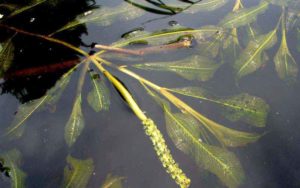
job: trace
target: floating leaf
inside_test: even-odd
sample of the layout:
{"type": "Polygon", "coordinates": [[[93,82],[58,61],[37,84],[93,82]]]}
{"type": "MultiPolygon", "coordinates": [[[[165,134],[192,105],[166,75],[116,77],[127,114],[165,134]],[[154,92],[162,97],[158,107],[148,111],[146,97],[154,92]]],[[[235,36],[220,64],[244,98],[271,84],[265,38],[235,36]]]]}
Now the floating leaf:
{"type": "Polygon", "coordinates": [[[10,38],[1,45],[0,46],[0,78],[2,78],[7,70],[8,70],[11,65],[14,58],[14,51],[15,49],[13,44],[11,40],[13,39],[11,38],[10,38]]]}
{"type": "Polygon", "coordinates": [[[81,104],[81,93],[76,99],[69,119],[65,127],[65,140],[69,147],[70,147],[75,143],[77,139],[80,135],[84,127],[84,118],[82,113],[81,104]]]}
{"type": "Polygon", "coordinates": [[[227,186],[233,188],[237,187],[241,184],[244,179],[244,173],[239,161],[234,154],[230,152],[225,149],[203,143],[201,140],[201,132],[199,128],[199,123],[192,117],[186,114],[172,114],[169,110],[165,108],[165,113],[167,130],[172,140],[175,144],[177,148],[193,158],[198,166],[207,170],[214,174],[227,186]]]}
{"type": "Polygon", "coordinates": [[[264,13],[265,9],[266,11],[268,7],[268,2],[266,1],[262,1],[259,5],[249,8],[245,8],[234,11],[228,14],[220,23],[220,25],[226,28],[235,28],[248,24],[257,20],[257,16],[260,14],[264,13]]]}
{"type": "Polygon", "coordinates": [[[206,81],[213,77],[215,71],[219,68],[220,64],[217,64],[211,60],[205,57],[196,55],[183,60],[172,62],[166,62],[148,63],[132,65],[136,68],[147,70],[160,71],[168,71],[173,72],[181,76],[186,79],[191,80],[197,79],[202,81],[206,81]]]}
{"type": "Polygon", "coordinates": [[[292,83],[296,81],[298,73],[298,66],[295,60],[289,50],[286,37],[285,18],[284,16],[282,19],[282,39],[281,44],[275,56],[274,57],[274,61],[276,70],[279,77],[281,79],[287,82],[288,83],[292,83]]]}
{"type": "Polygon", "coordinates": [[[237,78],[238,79],[239,79],[255,71],[262,66],[264,62],[263,59],[263,51],[270,48],[277,42],[276,29],[267,34],[260,36],[254,41],[250,41],[248,45],[240,55],[238,59],[235,61],[234,66],[235,71],[237,78]]]}
{"type": "Polygon", "coordinates": [[[267,104],[260,98],[244,93],[228,97],[219,97],[215,96],[209,92],[201,88],[195,87],[185,87],[183,88],[179,88],[171,89],[171,91],[187,96],[215,103],[223,109],[223,114],[228,120],[235,121],[240,120],[248,123],[252,125],[260,127],[264,127],[266,123],[266,119],[268,114],[269,108],[268,104],[267,104]]]}
{"type": "Polygon", "coordinates": [[[67,161],[68,165],[65,167],[64,171],[64,175],[63,188],[83,188],[87,187],[88,182],[94,170],[94,167],[93,160],[91,159],[82,160],[71,157],[73,156],[69,156],[67,157],[67,161]]]}
{"type": "Polygon", "coordinates": [[[89,23],[93,23],[98,25],[107,26],[112,24],[115,20],[126,21],[131,20],[137,18],[143,14],[143,11],[127,3],[123,3],[117,7],[110,8],[108,7],[103,7],[86,12],[76,17],[76,19],[71,22],[67,23],[67,24],[57,31],[54,33],[57,33],[77,26],[82,24],[89,23]]]}
{"type": "Polygon", "coordinates": [[[185,13],[189,13],[193,14],[198,12],[209,11],[213,11],[225,5],[228,1],[229,0],[208,0],[204,1],[199,1],[199,2],[194,4],[184,11],[185,13]]]}
{"type": "Polygon", "coordinates": [[[123,187],[122,182],[122,181],[124,178],[125,177],[114,176],[110,174],[109,173],[101,187],[102,188],[121,188],[123,187]]]}
{"type": "Polygon", "coordinates": [[[90,106],[97,112],[102,111],[100,110],[105,110],[105,111],[109,110],[110,102],[109,95],[109,91],[103,80],[97,77],[91,76],[93,87],[92,91],[90,91],[88,95],[87,100],[90,106]]]}
{"type": "Polygon", "coordinates": [[[17,113],[12,123],[7,129],[5,135],[9,135],[13,138],[18,138],[22,136],[24,129],[22,125],[30,118],[33,113],[37,112],[43,108],[46,104],[51,105],[55,104],[56,102],[60,97],[65,88],[69,82],[72,74],[75,68],[73,68],[63,75],[61,79],[57,81],[57,82],[54,87],[47,91],[47,93],[42,97],[38,99],[22,104],[18,107],[17,113]]]}
{"type": "Polygon", "coordinates": [[[9,176],[11,179],[11,188],[24,188],[25,186],[25,181],[27,174],[26,176],[25,172],[20,169],[21,159],[21,154],[18,150],[14,149],[15,150],[11,150],[5,153],[0,155],[4,160],[4,165],[9,168],[9,176]]]}

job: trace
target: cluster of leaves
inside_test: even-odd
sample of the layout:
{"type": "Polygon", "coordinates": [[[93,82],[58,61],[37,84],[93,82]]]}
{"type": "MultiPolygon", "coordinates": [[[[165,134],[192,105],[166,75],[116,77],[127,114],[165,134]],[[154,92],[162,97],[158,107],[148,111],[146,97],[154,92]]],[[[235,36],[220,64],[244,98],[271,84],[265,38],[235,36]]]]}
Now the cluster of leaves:
{"type": "MultiPolygon", "coordinates": [[[[269,108],[268,104],[261,98],[243,92],[232,96],[218,96],[204,88],[196,87],[167,88],[161,87],[137,75],[123,66],[116,66],[106,59],[119,57],[124,61],[136,61],[138,55],[128,54],[129,50],[137,44],[146,46],[138,52],[155,53],[172,50],[187,46],[174,45],[186,40],[196,41],[195,49],[197,53],[180,60],[169,62],[143,62],[128,66],[129,68],[156,71],[170,72],[176,74],[184,79],[204,82],[212,79],[217,70],[226,62],[231,63],[237,81],[261,68],[269,60],[268,49],[274,47],[277,42],[279,30],[281,30],[281,42],[273,61],[279,78],[290,84],[296,81],[298,74],[298,66],[289,48],[287,38],[289,31],[296,30],[300,37],[299,24],[299,2],[295,0],[263,0],[258,4],[252,7],[244,7],[241,0],[236,0],[232,11],[220,21],[218,25],[195,28],[187,28],[179,25],[163,30],[152,32],[141,30],[134,30],[126,34],[120,40],[93,55],[103,64],[114,68],[137,79],[145,87],[149,94],[160,104],[165,115],[167,132],[177,148],[192,158],[199,167],[205,169],[214,174],[228,187],[235,188],[242,184],[244,177],[243,169],[237,157],[227,148],[243,146],[257,141],[262,135],[232,129],[213,121],[195,110],[172,94],[176,94],[189,97],[216,105],[220,110],[222,116],[232,122],[239,122],[258,127],[265,127],[269,108]],[[256,19],[268,10],[269,6],[281,6],[282,14],[278,20],[278,24],[269,32],[261,33],[257,27],[256,19]],[[170,103],[171,103],[181,111],[174,112],[170,103]],[[161,96],[165,97],[168,101],[164,100],[161,96]],[[241,39],[241,34],[246,36],[241,39]]],[[[108,26],[115,22],[131,20],[142,16],[147,11],[169,15],[180,13],[193,14],[203,11],[214,11],[224,6],[228,0],[186,1],[177,1],[173,4],[151,1],[143,4],[129,0],[116,7],[103,7],[85,12],[72,21],[50,34],[49,40],[58,33],[74,28],[85,23],[108,26]]],[[[97,112],[108,111],[110,106],[109,91],[104,80],[100,78],[98,72],[88,71],[90,66],[88,59],[84,59],[73,107],[65,128],[65,141],[70,148],[81,134],[85,124],[82,103],[83,98],[82,89],[87,71],[91,79],[92,90],[87,94],[86,99],[91,108],[97,112]]],[[[59,99],[70,80],[73,72],[81,65],[78,65],[63,75],[61,79],[42,98],[31,101],[20,106],[13,122],[7,129],[5,135],[11,138],[21,137],[24,130],[24,123],[30,118],[32,114],[44,109],[48,105],[54,105],[59,99]]],[[[93,162],[89,160],[80,161],[69,156],[66,161],[72,166],[72,170],[65,168],[64,187],[85,187],[93,170],[93,162]]],[[[13,60],[14,47],[12,42],[14,35],[0,45],[0,77],[5,74],[13,60]]],[[[26,175],[17,165],[20,158],[15,150],[13,156],[6,159],[12,161],[9,166],[15,174],[11,174],[14,184],[19,184],[24,181],[26,175]]],[[[45,1],[35,1],[31,4],[15,10],[13,5],[8,17],[13,16],[36,6],[45,1]]],[[[114,180],[110,177],[110,182],[118,182],[122,179],[114,180]]],[[[0,6],[11,6],[6,4],[0,4],[0,6]]]]}
{"type": "MultiPolygon", "coordinates": [[[[94,163],[91,158],[87,159],[80,159],[74,158],[69,155],[66,160],[67,163],[64,169],[64,177],[62,183],[62,187],[67,188],[79,188],[86,187],[94,171],[94,163]]],[[[7,152],[0,154],[1,157],[5,164],[5,168],[10,169],[6,171],[11,179],[12,184],[11,187],[17,188],[21,187],[25,187],[25,179],[27,176],[25,172],[19,167],[22,162],[22,156],[20,151],[14,149],[7,152]]],[[[101,186],[101,188],[123,188],[122,182],[124,179],[124,177],[110,175],[109,173],[105,180],[101,186]]]]}

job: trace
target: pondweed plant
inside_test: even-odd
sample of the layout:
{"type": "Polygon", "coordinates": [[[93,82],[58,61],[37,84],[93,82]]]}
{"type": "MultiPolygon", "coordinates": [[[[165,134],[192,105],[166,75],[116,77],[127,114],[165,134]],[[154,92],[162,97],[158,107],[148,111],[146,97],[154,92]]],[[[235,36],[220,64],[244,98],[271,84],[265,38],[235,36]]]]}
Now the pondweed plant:
{"type": "MultiPolygon", "coordinates": [[[[99,79],[99,73],[105,77],[116,89],[140,121],[143,126],[145,133],[150,139],[157,156],[165,170],[180,187],[188,188],[192,180],[186,175],[172,156],[175,151],[170,151],[160,130],[151,116],[144,112],[124,84],[125,80],[119,80],[107,67],[114,69],[135,79],[162,108],[165,117],[167,133],[177,148],[191,158],[198,166],[216,175],[225,186],[233,188],[238,187],[242,184],[245,177],[241,163],[234,153],[227,148],[244,146],[257,140],[263,135],[232,129],[220,124],[209,118],[186,103],[178,96],[185,96],[217,105],[225,118],[233,122],[237,121],[261,128],[265,127],[269,108],[268,104],[261,98],[245,93],[241,93],[233,96],[221,97],[204,88],[190,86],[175,88],[169,88],[158,85],[134,71],[136,69],[154,71],[172,72],[187,80],[197,80],[203,82],[210,80],[218,69],[225,63],[224,57],[229,57],[232,68],[236,78],[236,82],[256,71],[272,59],[279,78],[290,84],[294,83],[298,75],[298,66],[289,48],[286,36],[292,28],[297,28],[299,34],[299,1],[293,0],[261,0],[257,5],[250,7],[244,7],[242,0],[236,0],[231,11],[216,25],[203,26],[195,29],[176,25],[170,28],[154,32],[149,32],[139,29],[128,32],[118,41],[110,45],[98,44],[93,46],[97,51],[91,54],[61,39],[56,38],[57,35],[87,23],[105,26],[113,24],[116,20],[121,21],[134,20],[149,11],[164,15],[185,14],[193,14],[203,11],[214,11],[233,1],[225,0],[206,0],[194,2],[186,1],[176,1],[165,4],[161,1],[148,1],[144,3],[137,1],[128,0],[113,8],[109,7],[93,8],[79,15],[73,20],[47,35],[27,31],[5,24],[8,20],[29,10],[34,9],[43,4],[55,5],[57,1],[36,0],[24,6],[11,3],[1,3],[0,7],[10,10],[7,15],[3,15],[0,21],[0,28],[14,33],[0,44],[0,71],[1,77],[5,77],[14,59],[14,48],[13,39],[18,35],[28,36],[58,44],[72,50],[82,56],[81,60],[67,64],[73,67],[61,77],[51,89],[42,97],[20,105],[13,121],[2,135],[11,138],[17,138],[21,137],[26,127],[24,123],[34,114],[48,106],[58,102],[76,69],[81,69],[72,111],[65,127],[65,142],[71,148],[81,135],[85,126],[84,113],[81,102],[85,99],[95,112],[108,111],[111,102],[109,90],[104,79],[99,79]],[[141,62],[143,56],[162,52],[175,51],[182,49],[190,50],[194,49],[198,52],[183,59],[170,62],[141,62]],[[283,10],[273,30],[263,33],[258,30],[256,22],[257,18],[267,11],[270,6],[278,6],[283,10]],[[269,57],[267,50],[275,46],[279,34],[281,41],[274,59],[269,57]],[[88,76],[93,87],[86,97],[82,93],[83,87],[88,76]],[[128,65],[116,65],[112,60],[118,58],[132,62],[128,65]]],[[[63,187],[85,187],[93,170],[93,163],[91,159],[81,160],[68,156],[67,161],[72,166],[71,170],[65,167],[63,187]]],[[[2,155],[4,162],[3,166],[10,168],[8,172],[12,180],[12,187],[22,187],[26,178],[25,172],[19,167],[21,155],[17,150],[12,150],[2,155]]],[[[117,187],[121,187],[119,176],[114,180],[109,176],[111,182],[119,182],[117,187]]]]}

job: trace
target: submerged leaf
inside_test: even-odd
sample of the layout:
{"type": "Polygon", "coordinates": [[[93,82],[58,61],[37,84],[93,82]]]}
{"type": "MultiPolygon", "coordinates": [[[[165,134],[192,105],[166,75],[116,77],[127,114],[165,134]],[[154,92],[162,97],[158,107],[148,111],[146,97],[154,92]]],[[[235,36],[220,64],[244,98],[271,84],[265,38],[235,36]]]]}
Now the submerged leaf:
{"type": "Polygon", "coordinates": [[[76,19],[71,22],[70,22],[54,33],[57,33],[77,26],[82,24],[89,23],[93,23],[99,25],[106,26],[110,25],[116,20],[124,21],[131,20],[137,18],[143,14],[143,11],[142,11],[134,6],[127,3],[122,3],[122,4],[116,7],[111,8],[109,7],[103,7],[86,12],[76,17],[76,19]]]}
{"type": "Polygon", "coordinates": [[[57,82],[54,87],[47,91],[47,93],[42,97],[38,99],[22,104],[18,107],[17,113],[13,121],[9,127],[7,129],[5,135],[9,135],[13,138],[18,138],[23,135],[24,126],[22,126],[31,116],[33,113],[37,112],[42,109],[45,105],[51,105],[55,104],[60,97],[65,88],[69,82],[72,74],[74,70],[74,68],[73,68],[63,75],[61,79],[57,81],[57,82]]]}
{"type": "Polygon", "coordinates": [[[26,176],[25,172],[20,169],[21,159],[21,154],[18,150],[14,149],[2,154],[0,154],[1,158],[3,158],[5,167],[8,167],[9,169],[9,176],[11,179],[11,188],[24,188],[25,186],[25,179],[27,175],[26,176]]]}
{"type": "Polygon", "coordinates": [[[259,5],[249,8],[245,8],[234,11],[228,14],[220,23],[220,25],[226,28],[236,28],[247,24],[255,21],[256,20],[258,15],[264,13],[265,10],[267,10],[269,4],[267,1],[263,0],[259,5]]]}
{"type": "Polygon", "coordinates": [[[8,70],[11,65],[14,58],[14,51],[15,49],[13,44],[11,40],[12,39],[9,39],[6,41],[1,45],[0,46],[0,78],[2,78],[7,70],[8,70]]]}
{"type": "Polygon", "coordinates": [[[171,89],[171,91],[187,96],[215,103],[223,109],[222,113],[228,120],[235,121],[240,120],[255,126],[264,127],[266,123],[266,119],[268,114],[269,108],[268,104],[264,103],[266,102],[260,98],[244,93],[228,97],[219,97],[215,96],[209,92],[201,88],[191,87],[186,87],[180,88],[171,89]]]}
{"type": "Polygon", "coordinates": [[[204,1],[199,1],[199,2],[194,4],[184,11],[185,13],[189,13],[193,14],[198,12],[207,11],[213,11],[225,5],[228,1],[229,0],[208,0],[204,1]]]}
{"type": "Polygon", "coordinates": [[[243,78],[242,77],[254,72],[264,64],[263,51],[270,48],[277,42],[276,29],[267,34],[260,36],[254,41],[250,41],[248,45],[240,55],[238,59],[235,61],[234,66],[235,71],[237,79],[243,78]]]}
{"type": "Polygon", "coordinates": [[[81,93],[76,99],[70,116],[68,121],[65,127],[65,140],[68,146],[70,147],[75,143],[77,139],[80,135],[83,129],[85,124],[84,122],[84,118],[82,113],[81,104],[81,93]]]}
{"type": "Polygon", "coordinates": [[[102,111],[100,110],[105,110],[105,111],[109,110],[110,103],[109,92],[109,91],[103,80],[102,80],[97,77],[95,77],[91,76],[93,87],[92,91],[89,92],[87,98],[87,100],[90,106],[97,112],[102,111]]]}
{"type": "Polygon", "coordinates": [[[274,57],[275,68],[280,79],[281,79],[287,82],[288,83],[292,83],[296,81],[298,73],[298,66],[295,60],[289,50],[287,42],[286,36],[285,19],[284,21],[285,17],[283,17],[282,20],[282,39],[281,44],[275,56],[274,57]]]}
{"type": "Polygon", "coordinates": [[[83,188],[87,187],[88,182],[94,170],[94,164],[92,159],[90,159],[82,160],[74,158],[72,156],[68,156],[67,158],[67,162],[68,164],[64,169],[64,175],[63,188],[83,188]]]}
{"type": "Polygon", "coordinates": [[[124,178],[125,177],[115,176],[114,176],[110,174],[109,173],[101,187],[102,188],[121,188],[123,187],[122,182],[122,181],[124,178]]]}
{"type": "Polygon", "coordinates": [[[207,170],[214,174],[227,186],[233,188],[237,187],[241,184],[244,179],[244,173],[239,161],[234,154],[230,152],[225,149],[203,143],[201,140],[201,133],[199,127],[199,123],[192,117],[186,114],[175,114],[171,113],[168,109],[165,109],[166,123],[168,133],[178,149],[179,149],[188,155],[193,158],[198,166],[207,170]]]}
{"type": "Polygon", "coordinates": [[[219,68],[220,64],[217,64],[211,60],[205,57],[196,55],[190,57],[186,59],[173,62],[162,62],[150,63],[138,64],[132,65],[136,68],[147,70],[160,71],[168,71],[173,72],[181,76],[186,79],[191,80],[197,79],[198,80],[202,81],[206,81],[213,77],[215,71],[219,68]]]}

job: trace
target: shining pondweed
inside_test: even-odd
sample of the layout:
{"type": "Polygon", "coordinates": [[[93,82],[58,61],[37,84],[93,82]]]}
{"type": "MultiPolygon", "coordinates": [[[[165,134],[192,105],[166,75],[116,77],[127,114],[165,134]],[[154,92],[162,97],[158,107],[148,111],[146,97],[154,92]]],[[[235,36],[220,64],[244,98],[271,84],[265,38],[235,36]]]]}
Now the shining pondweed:
{"type": "MultiPolygon", "coordinates": [[[[8,3],[1,3],[0,6],[10,11],[1,18],[0,23],[1,30],[6,30],[13,33],[0,43],[0,76],[6,78],[20,76],[22,72],[13,74],[8,71],[14,59],[14,38],[19,35],[32,37],[60,45],[81,55],[81,59],[64,66],[52,66],[54,71],[61,67],[72,66],[43,97],[21,104],[18,109],[12,124],[8,126],[3,136],[11,138],[20,138],[26,127],[24,123],[35,113],[44,110],[46,106],[55,104],[59,101],[75,70],[81,69],[72,110],[65,127],[65,141],[68,147],[72,147],[81,135],[85,126],[84,112],[81,104],[85,100],[95,112],[109,111],[110,103],[110,92],[104,79],[99,79],[98,73],[103,75],[116,89],[140,121],[143,126],[145,133],[150,139],[157,156],[165,170],[178,185],[183,188],[189,187],[191,181],[173,158],[172,153],[168,147],[163,135],[149,115],[144,112],[124,84],[111,71],[108,67],[135,79],[147,92],[162,109],[165,117],[167,133],[177,148],[194,160],[196,165],[216,175],[225,186],[233,188],[238,187],[242,184],[245,177],[241,163],[234,153],[227,148],[243,146],[258,140],[262,135],[233,129],[220,124],[202,114],[180,99],[177,95],[193,98],[213,104],[219,108],[223,117],[233,122],[238,121],[260,128],[265,127],[269,110],[269,106],[262,98],[245,93],[241,93],[227,97],[218,96],[205,88],[192,86],[169,88],[161,86],[136,73],[135,69],[175,73],[184,79],[204,82],[213,78],[217,70],[225,63],[231,63],[232,68],[237,82],[244,77],[258,70],[269,60],[268,49],[274,47],[277,41],[279,30],[281,30],[281,43],[274,58],[275,68],[280,79],[290,84],[295,83],[298,73],[298,66],[289,48],[286,36],[291,28],[297,28],[299,35],[299,2],[295,0],[262,0],[256,5],[252,7],[244,7],[242,0],[236,0],[231,12],[216,25],[197,28],[190,28],[177,25],[159,31],[149,32],[141,29],[126,33],[121,39],[110,45],[97,44],[94,49],[99,49],[93,55],[61,39],[55,38],[60,34],[87,23],[102,26],[109,26],[115,22],[134,20],[149,11],[168,16],[180,13],[187,14],[194,14],[198,12],[218,10],[227,4],[230,0],[211,0],[194,2],[186,1],[176,1],[166,4],[161,1],[149,4],[131,0],[126,1],[115,7],[93,7],[88,11],[81,14],[58,29],[47,34],[39,34],[23,30],[7,24],[10,19],[43,5],[53,6],[59,2],[53,0],[49,1],[36,0],[24,6],[8,3]],[[264,33],[260,32],[256,25],[257,17],[261,15],[268,10],[269,6],[281,6],[282,12],[276,26],[270,31],[264,33]],[[183,59],[170,62],[141,62],[142,57],[146,55],[179,50],[181,49],[198,51],[183,59]],[[82,94],[86,76],[90,77],[92,88],[87,97],[82,94]],[[109,60],[118,58],[135,63],[128,65],[118,65],[109,60]],[[233,62],[225,62],[223,57],[232,57],[233,62]],[[240,34],[247,35],[242,40],[240,34]],[[94,67],[97,71],[89,71],[94,67]]],[[[68,156],[66,161],[72,168],[65,167],[63,187],[86,187],[93,170],[93,163],[92,159],[81,160],[68,156]]],[[[22,187],[27,175],[20,167],[21,153],[15,149],[1,155],[10,169],[9,174],[12,179],[12,187],[22,187]]],[[[102,187],[110,187],[113,182],[119,188],[123,178],[108,176],[107,184],[102,187]]],[[[35,68],[36,72],[42,70],[35,68]]]]}

